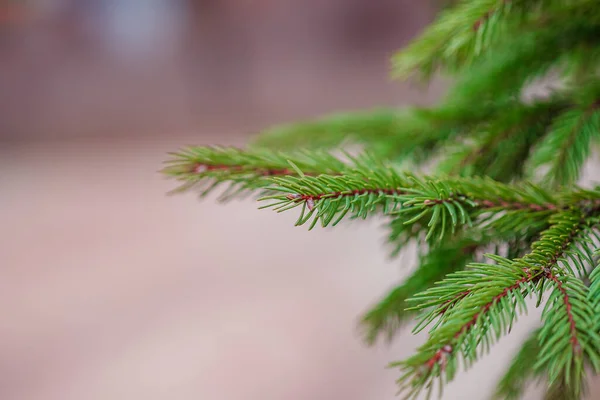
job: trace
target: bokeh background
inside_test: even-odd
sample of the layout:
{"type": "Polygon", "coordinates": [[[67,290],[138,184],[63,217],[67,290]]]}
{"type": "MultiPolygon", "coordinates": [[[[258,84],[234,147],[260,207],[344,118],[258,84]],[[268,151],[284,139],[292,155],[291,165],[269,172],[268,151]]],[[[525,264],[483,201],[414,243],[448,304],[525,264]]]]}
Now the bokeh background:
{"type": "MultiPolygon", "coordinates": [[[[398,372],[384,368],[388,362],[407,356],[424,338],[403,334],[390,346],[365,347],[355,324],[361,313],[411,270],[411,254],[392,260],[387,259],[381,220],[347,224],[332,230],[307,231],[293,226],[295,215],[258,211],[252,200],[219,205],[212,199],[200,203],[194,196],[166,197],[173,185],[157,173],[167,152],[186,144],[245,144],[251,135],[272,124],[369,107],[431,103],[445,90],[442,82],[419,88],[389,80],[388,57],[432,20],[436,7],[433,1],[395,0],[34,0],[0,2],[0,399],[13,400],[193,399],[198,400],[394,400],[398,372]]],[[[481,362],[446,388],[446,399],[487,399],[505,365],[536,320],[534,311],[481,362]]],[[[538,399],[541,391],[532,388],[527,398],[538,399]]]]}

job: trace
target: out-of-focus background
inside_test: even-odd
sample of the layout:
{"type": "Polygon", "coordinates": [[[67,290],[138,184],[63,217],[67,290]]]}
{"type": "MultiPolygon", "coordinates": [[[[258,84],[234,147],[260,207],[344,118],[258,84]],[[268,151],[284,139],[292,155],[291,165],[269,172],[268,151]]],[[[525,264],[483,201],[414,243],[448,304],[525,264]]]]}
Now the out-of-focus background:
{"type": "MultiPolygon", "coordinates": [[[[364,347],[356,330],[357,317],[410,270],[411,256],[387,260],[381,221],[349,224],[332,230],[307,231],[293,226],[294,216],[258,210],[251,200],[218,206],[212,199],[200,203],[194,196],[166,197],[165,192],[174,187],[157,173],[167,152],[186,144],[244,144],[252,134],[272,124],[313,117],[335,111],[431,102],[444,91],[440,83],[422,89],[388,79],[388,57],[433,18],[434,2],[405,0],[35,0],[29,1],[0,1],[0,224],[0,398],[8,400],[129,400],[133,399],[272,400],[389,400],[395,398],[397,371],[385,369],[387,362],[406,357],[423,338],[404,334],[391,346],[364,347]]],[[[475,367],[446,388],[446,399],[487,398],[504,367],[536,319],[532,314],[475,367]]],[[[528,398],[539,399],[540,392],[533,389],[528,398]]]]}

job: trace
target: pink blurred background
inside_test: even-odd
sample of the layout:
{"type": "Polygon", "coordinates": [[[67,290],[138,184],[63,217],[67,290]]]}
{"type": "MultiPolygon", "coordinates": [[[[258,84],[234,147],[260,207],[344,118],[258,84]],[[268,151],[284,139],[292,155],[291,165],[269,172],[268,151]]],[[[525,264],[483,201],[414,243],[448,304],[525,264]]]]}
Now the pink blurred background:
{"type": "MultiPolygon", "coordinates": [[[[295,215],[258,211],[252,200],[220,205],[210,199],[201,203],[193,196],[168,197],[164,194],[174,186],[157,173],[167,152],[186,144],[244,144],[250,135],[274,123],[375,106],[431,103],[444,89],[438,82],[426,90],[388,79],[388,56],[415,35],[434,16],[431,2],[408,0],[45,0],[0,3],[0,254],[3,266],[0,287],[0,398],[10,400],[152,399],[253,400],[395,399],[397,371],[385,369],[387,363],[407,356],[423,338],[410,336],[409,329],[391,346],[364,347],[355,328],[358,316],[411,270],[411,255],[392,260],[387,259],[381,219],[313,232],[293,227],[295,215]]],[[[481,362],[446,388],[446,399],[488,398],[504,366],[536,320],[535,310],[481,362]]],[[[541,392],[532,389],[527,398],[538,399],[541,392]]]]}

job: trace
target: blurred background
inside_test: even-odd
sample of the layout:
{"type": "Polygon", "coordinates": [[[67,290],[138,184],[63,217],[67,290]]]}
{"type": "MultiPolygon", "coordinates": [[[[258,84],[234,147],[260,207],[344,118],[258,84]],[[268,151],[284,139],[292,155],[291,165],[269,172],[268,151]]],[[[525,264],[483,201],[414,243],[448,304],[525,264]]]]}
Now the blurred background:
{"type": "MultiPolygon", "coordinates": [[[[411,270],[411,256],[388,260],[380,221],[347,224],[332,231],[292,228],[296,216],[262,211],[251,200],[219,205],[212,199],[199,203],[195,196],[168,197],[164,194],[174,186],[157,174],[166,153],[186,144],[244,144],[251,135],[270,125],[330,113],[385,105],[428,104],[444,91],[440,82],[425,88],[389,81],[388,58],[434,17],[433,1],[393,0],[0,0],[0,258],[2,265],[0,291],[0,398],[8,400],[154,399],[251,400],[394,400],[398,372],[384,368],[388,362],[406,357],[423,339],[406,333],[390,346],[364,347],[355,325],[360,314],[411,270]]],[[[474,368],[446,388],[446,399],[487,399],[505,365],[538,316],[532,314],[474,368]]],[[[537,399],[541,393],[533,389],[528,398],[537,399]]]]}

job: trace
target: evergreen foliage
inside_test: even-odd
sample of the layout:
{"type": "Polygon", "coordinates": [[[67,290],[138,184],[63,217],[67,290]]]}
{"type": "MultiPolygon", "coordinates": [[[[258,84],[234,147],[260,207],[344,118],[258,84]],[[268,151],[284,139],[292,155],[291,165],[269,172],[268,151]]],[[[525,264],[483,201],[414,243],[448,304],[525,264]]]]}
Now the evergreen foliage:
{"type": "Polygon", "coordinates": [[[400,370],[399,385],[407,399],[441,388],[459,372],[475,363],[497,340],[506,335],[528,307],[543,307],[541,325],[525,342],[499,382],[495,398],[519,399],[529,382],[544,381],[547,399],[582,398],[587,376],[600,371],[600,186],[577,187],[583,168],[600,140],[600,0],[465,0],[452,2],[418,38],[392,58],[395,77],[415,77],[426,81],[438,74],[450,75],[456,83],[440,103],[432,108],[383,109],[327,116],[318,120],[275,127],[262,133],[248,149],[191,146],[172,154],[163,172],[181,182],[180,191],[198,189],[202,196],[227,185],[220,198],[226,200],[250,194],[258,195],[262,207],[281,212],[297,210],[297,225],[332,227],[345,220],[382,215],[389,221],[389,242],[395,255],[411,243],[418,244],[418,265],[411,275],[389,292],[360,319],[366,342],[373,345],[382,336],[389,341],[408,320],[416,319],[415,332],[427,331],[428,338],[410,358],[390,364],[400,370]],[[532,98],[528,93],[532,83],[551,76],[560,84],[548,89],[549,94],[532,98]],[[353,143],[362,149],[358,157],[336,150],[353,143]],[[424,171],[425,160],[433,170],[424,171]]]}

